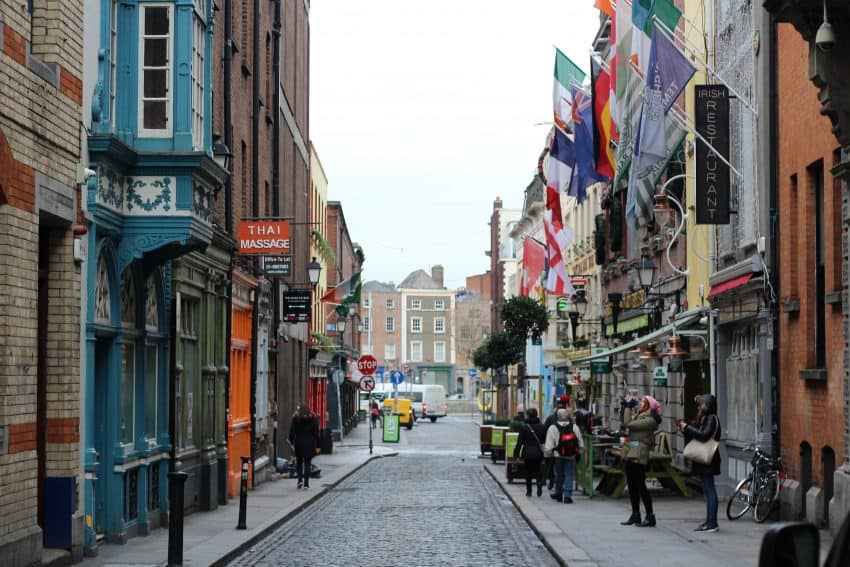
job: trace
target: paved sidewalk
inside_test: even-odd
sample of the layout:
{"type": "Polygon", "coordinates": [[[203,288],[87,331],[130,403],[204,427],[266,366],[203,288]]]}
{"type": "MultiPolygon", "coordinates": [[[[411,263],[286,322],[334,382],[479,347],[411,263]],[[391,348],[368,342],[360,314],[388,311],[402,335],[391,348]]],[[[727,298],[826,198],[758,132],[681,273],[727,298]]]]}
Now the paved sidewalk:
{"type": "MultiPolygon", "coordinates": [[[[686,499],[666,491],[653,491],[653,505],[658,524],[654,529],[619,525],[631,514],[628,494],[615,500],[599,494],[590,499],[578,491],[573,494],[574,504],[564,504],[552,500],[545,489],[542,498],[525,496],[524,477],[507,484],[504,464],[492,464],[487,462],[484,466],[501,487],[562,565],[577,566],[615,566],[619,567],[652,565],[696,567],[723,567],[756,566],[763,534],[771,527],[772,523],[756,524],[749,515],[734,522],[728,521],[725,515],[725,502],[720,502],[719,517],[720,532],[714,533],[694,533],[694,528],[704,521],[705,507],[701,494],[686,499]]],[[[821,559],[825,558],[831,541],[828,531],[821,530],[821,559]]]]}
{"type": "MultiPolygon", "coordinates": [[[[362,422],[340,443],[335,443],[332,455],[319,455],[313,462],[322,469],[321,478],[312,479],[310,490],[297,490],[295,479],[283,478],[267,481],[248,493],[247,508],[247,530],[236,530],[239,508],[239,497],[231,499],[228,504],[210,512],[196,512],[185,517],[183,565],[197,567],[224,564],[326,492],[372,459],[397,454],[393,444],[381,444],[379,430],[374,431],[374,448],[371,457],[368,448],[369,429],[367,423],[362,422]]],[[[77,565],[88,567],[125,565],[152,566],[166,565],[168,556],[168,528],[152,531],[149,536],[130,539],[126,544],[104,544],[100,546],[98,556],[86,559],[77,565]]]]}

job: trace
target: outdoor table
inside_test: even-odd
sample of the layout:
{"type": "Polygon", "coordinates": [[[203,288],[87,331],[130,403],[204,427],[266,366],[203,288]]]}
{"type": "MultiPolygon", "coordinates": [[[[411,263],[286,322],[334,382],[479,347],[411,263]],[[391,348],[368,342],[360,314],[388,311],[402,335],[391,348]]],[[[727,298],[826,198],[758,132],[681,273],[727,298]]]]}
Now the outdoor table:
{"type": "MultiPolygon", "coordinates": [[[[686,497],[690,496],[690,492],[685,483],[685,477],[689,474],[685,471],[681,471],[674,466],[671,454],[651,451],[646,478],[658,480],[660,484],[666,488],[677,491],[682,495],[686,497]]],[[[607,493],[614,498],[619,498],[626,487],[625,460],[619,456],[620,445],[611,448],[615,457],[612,465],[597,465],[596,469],[601,471],[603,475],[597,486],[597,491],[607,493]]]]}

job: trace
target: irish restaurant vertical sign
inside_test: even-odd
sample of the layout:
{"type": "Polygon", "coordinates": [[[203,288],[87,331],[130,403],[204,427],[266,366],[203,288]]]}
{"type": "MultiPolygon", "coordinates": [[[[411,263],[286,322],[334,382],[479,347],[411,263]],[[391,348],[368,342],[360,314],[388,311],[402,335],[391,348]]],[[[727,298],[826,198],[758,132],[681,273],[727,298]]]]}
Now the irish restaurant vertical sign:
{"type": "Polygon", "coordinates": [[[729,91],[724,85],[695,85],[695,124],[697,132],[709,143],[707,144],[697,137],[696,144],[696,224],[730,224],[730,171],[728,165],[718,157],[718,153],[728,161],[730,140],[729,129],[729,91]]]}

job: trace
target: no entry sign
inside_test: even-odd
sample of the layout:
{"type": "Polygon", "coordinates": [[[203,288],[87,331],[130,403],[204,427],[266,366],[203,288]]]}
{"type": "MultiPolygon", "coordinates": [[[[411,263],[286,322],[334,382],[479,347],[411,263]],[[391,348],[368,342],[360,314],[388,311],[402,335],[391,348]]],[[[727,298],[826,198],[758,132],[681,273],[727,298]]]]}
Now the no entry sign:
{"type": "Polygon", "coordinates": [[[360,356],[358,363],[358,370],[365,376],[369,376],[373,374],[376,370],[378,366],[377,361],[374,356],[367,354],[360,356]]]}

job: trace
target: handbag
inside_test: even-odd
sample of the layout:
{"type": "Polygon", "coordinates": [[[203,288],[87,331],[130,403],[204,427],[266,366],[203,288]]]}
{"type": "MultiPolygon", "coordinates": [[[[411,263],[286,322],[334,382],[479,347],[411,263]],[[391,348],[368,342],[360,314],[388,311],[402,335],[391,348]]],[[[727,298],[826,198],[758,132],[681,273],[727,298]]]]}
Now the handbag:
{"type": "Polygon", "coordinates": [[[707,465],[711,464],[718,449],[719,443],[714,438],[717,431],[716,426],[711,436],[707,441],[701,441],[694,439],[690,440],[685,446],[683,452],[684,458],[696,463],[707,465]]]}

